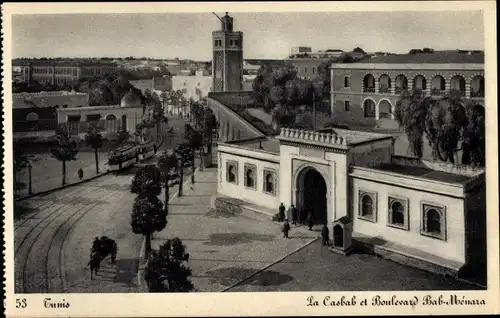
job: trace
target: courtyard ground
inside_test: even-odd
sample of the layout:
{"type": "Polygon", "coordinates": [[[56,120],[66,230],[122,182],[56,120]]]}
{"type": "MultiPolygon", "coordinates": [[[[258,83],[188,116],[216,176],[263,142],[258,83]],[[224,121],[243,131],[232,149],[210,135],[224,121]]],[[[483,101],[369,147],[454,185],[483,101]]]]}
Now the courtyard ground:
{"type": "MultiPolygon", "coordinates": [[[[217,180],[216,169],[211,168],[196,172],[196,183],[192,186],[189,182],[184,189],[185,196],[171,198],[169,207],[168,226],[162,231],[153,235],[152,247],[156,249],[167,239],[177,237],[183,241],[190,256],[189,265],[193,271],[192,281],[197,291],[205,292],[230,291],[285,291],[334,290],[431,290],[478,289],[473,285],[469,285],[451,278],[429,273],[366,254],[354,254],[348,257],[338,255],[323,248],[318,238],[319,227],[310,233],[303,227],[292,227],[290,239],[282,238],[281,223],[269,221],[260,221],[237,215],[228,215],[209,208],[211,197],[217,193],[217,180]]],[[[141,291],[146,291],[145,282],[139,284],[141,291]]]]}

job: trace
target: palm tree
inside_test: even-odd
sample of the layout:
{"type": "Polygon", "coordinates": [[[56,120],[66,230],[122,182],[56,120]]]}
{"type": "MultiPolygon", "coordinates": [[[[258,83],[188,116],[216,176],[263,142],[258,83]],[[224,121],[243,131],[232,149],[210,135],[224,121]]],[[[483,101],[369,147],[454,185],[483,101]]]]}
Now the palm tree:
{"type": "Polygon", "coordinates": [[[69,135],[66,131],[62,130],[57,130],[55,138],[55,146],[51,150],[52,155],[58,160],[62,162],[62,186],[66,185],[66,162],[69,161],[76,160],[76,156],[78,152],[77,146],[75,142],[71,141],[69,135]]]}
{"type": "Polygon", "coordinates": [[[98,151],[102,146],[103,144],[103,138],[99,130],[98,126],[94,123],[95,124],[91,124],[85,136],[85,140],[88,147],[89,145],[94,151],[95,160],[96,166],[96,174],[99,174],[99,170],[98,151]]]}
{"type": "Polygon", "coordinates": [[[177,177],[177,173],[178,161],[177,156],[172,152],[163,152],[160,156],[158,160],[158,164],[163,176],[164,185],[165,193],[165,201],[164,206],[165,210],[165,214],[168,215],[169,188],[175,182],[170,183],[173,178],[177,177]]]}
{"type": "Polygon", "coordinates": [[[151,236],[154,232],[163,230],[167,224],[166,215],[163,209],[163,203],[157,197],[161,192],[162,175],[159,169],[156,165],[148,165],[137,171],[132,181],[131,192],[137,195],[133,205],[131,223],[133,233],[145,235],[146,239],[145,258],[148,258],[151,251],[151,236]]]}

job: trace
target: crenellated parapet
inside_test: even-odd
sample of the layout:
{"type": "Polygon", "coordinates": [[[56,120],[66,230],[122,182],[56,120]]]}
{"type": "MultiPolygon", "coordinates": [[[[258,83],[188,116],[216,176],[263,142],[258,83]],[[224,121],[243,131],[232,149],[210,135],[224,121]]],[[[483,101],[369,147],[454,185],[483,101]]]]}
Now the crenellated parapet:
{"type": "Polygon", "coordinates": [[[318,143],[331,145],[342,146],[348,146],[349,142],[345,136],[340,136],[334,133],[317,132],[313,131],[309,131],[298,129],[281,128],[279,138],[294,139],[297,141],[309,143],[318,143]]]}

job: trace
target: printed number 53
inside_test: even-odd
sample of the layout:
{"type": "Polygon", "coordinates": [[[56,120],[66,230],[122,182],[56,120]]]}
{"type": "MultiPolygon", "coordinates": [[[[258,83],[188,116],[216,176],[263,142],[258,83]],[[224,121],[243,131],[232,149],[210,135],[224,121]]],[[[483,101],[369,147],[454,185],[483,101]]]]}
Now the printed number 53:
{"type": "Polygon", "coordinates": [[[27,307],[27,303],[26,299],[22,298],[24,299],[16,299],[16,308],[25,308],[27,307]]]}

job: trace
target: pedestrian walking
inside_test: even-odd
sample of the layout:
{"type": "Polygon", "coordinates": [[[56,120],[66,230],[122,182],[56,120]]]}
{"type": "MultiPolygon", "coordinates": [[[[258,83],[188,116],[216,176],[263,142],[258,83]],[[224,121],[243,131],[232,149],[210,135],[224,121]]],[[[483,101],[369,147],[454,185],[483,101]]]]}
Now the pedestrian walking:
{"type": "Polygon", "coordinates": [[[292,204],[290,208],[291,210],[292,223],[293,225],[297,225],[298,213],[298,212],[295,206],[292,204]]]}
{"type": "Polygon", "coordinates": [[[79,168],[77,172],[79,179],[82,180],[84,175],[83,169],[81,168],[79,168]]]}
{"type": "Polygon", "coordinates": [[[279,212],[278,210],[279,216],[279,222],[283,222],[284,219],[285,221],[285,207],[283,203],[281,203],[279,207],[279,212]]]}
{"type": "Polygon", "coordinates": [[[285,219],[285,224],[284,222],[282,229],[284,239],[285,238],[289,238],[290,224],[288,223],[288,219],[285,219]]]}
{"type": "Polygon", "coordinates": [[[322,245],[325,246],[329,246],[329,230],[326,223],[324,223],[321,233],[322,239],[322,245]]]}
{"type": "Polygon", "coordinates": [[[308,214],[306,221],[306,222],[308,226],[308,230],[311,231],[314,225],[314,219],[312,211],[311,210],[308,214]]]}

